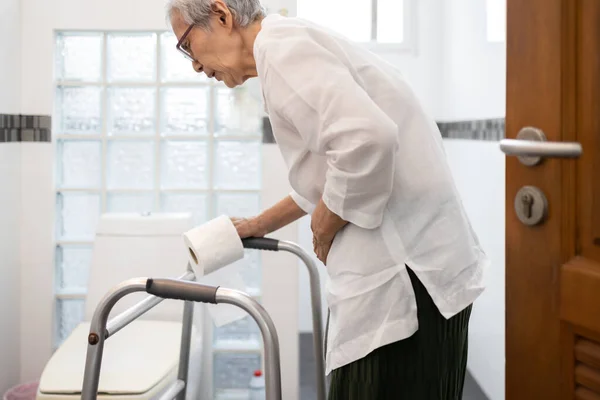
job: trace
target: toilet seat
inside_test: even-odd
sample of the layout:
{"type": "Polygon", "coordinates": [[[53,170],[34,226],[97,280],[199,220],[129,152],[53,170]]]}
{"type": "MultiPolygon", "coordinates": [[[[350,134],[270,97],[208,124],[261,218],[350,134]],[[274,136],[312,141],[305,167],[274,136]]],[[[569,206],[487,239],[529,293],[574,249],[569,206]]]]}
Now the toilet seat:
{"type": "MultiPolygon", "coordinates": [[[[137,320],[133,322],[105,342],[104,352],[98,392],[102,394],[97,398],[114,400],[125,399],[151,399],[165,389],[176,379],[180,348],[182,323],[178,322],[137,320]]],[[[56,352],[46,366],[41,378],[37,400],[58,399],[72,400],[81,397],[81,389],[83,381],[83,374],[87,350],[87,337],[89,333],[90,322],[80,324],[56,352]]],[[[195,344],[195,332],[192,332],[192,344],[195,344]]]]}
{"type": "MultiPolygon", "coordinates": [[[[107,213],[101,216],[96,231],[85,299],[83,321],[59,347],[46,365],[40,381],[37,400],[80,400],[81,396],[90,322],[98,305],[110,290],[122,282],[135,277],[170,277],[177,276],[184,272],[188,261],[186,249],[181,238],[182,233],[193,227],[192,215],[188,213],[164,213],[144,215],[136,214],[107,213]]],[[[98,399],[109,400],[138,400],[155,399],[177,379],[183,315],[183,303],[178,301],[164,301],[128,325],[105,342],[100,378],[98,399]]],[[[115,317],[148,296],[144,291],[126,295],[112,308],[110,317],[115,317]]],[[[192,363],[199,367],[202,354],[201,335],[195,333],[201,331],[200,317],[196,321],[192,334],[190,358],[199,357],[192,363]]],[[[191,391],[190,398],[195,398],[196,383],[188,381],[188,387],[191,391]]]]}

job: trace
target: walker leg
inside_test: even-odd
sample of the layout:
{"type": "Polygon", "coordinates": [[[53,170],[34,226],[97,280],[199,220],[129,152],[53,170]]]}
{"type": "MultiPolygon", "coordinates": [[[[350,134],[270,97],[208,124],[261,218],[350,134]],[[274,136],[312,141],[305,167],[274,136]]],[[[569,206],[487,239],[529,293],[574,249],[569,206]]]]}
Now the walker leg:
{"type": "Polygon", "coordinates": [[[285,251],[297,255],[303,262],[308,269],[310,286],[313,329],[314,351],[316,364],[315,368],[317,388],[317,400],[326,400],[326,386],[325,365],[326,343],[323,333],[323,322],[320,277],[317,266],[312,257],[299,246],[294,243],[284,241],[280,241],[278,247],[280,251],[285,251]]]}
{"type": "Polygon", "coordinates": [[[82,400],[95,400],[97,399],[104,344],[107,337],[107,321],[111,310],[119,300],[129,294],[146,290],[147,279],[141,278],[126,281],[120,284],[110,291],[101,301],[95,311],[90,328],[90,333],[88,337],[88,345],[82,390],[82,400]]]}
{"type": "Polygon", "coordinates": [[[178,370],[178,380],[184,382],[185,388],[180,392],[176,398],[176,400],[186,400],[186,394],[189,384],[189,367],[191,344],[193,325],[194,303],[190,301],[186,301],[184,304],[184,308],[182,330],[180,349],[179,365],[178,370]]]}
{"type": "Polygon", "coordinates": [[[326,340],[323,336],[323,324],[320,280],[318,268],[312,257],[297,244],[290,242],[267,238],[247,238],[242,240],[244,248],[273,251],[285,251],[296,255],[302,260],[307,268],[309,274],[311,295],[311,303],[313,318],[313,327],[314,349],[316,365],[315,370],[317,382],[317,400],[326,400],[326,385],[325,366],[326,340]]]}

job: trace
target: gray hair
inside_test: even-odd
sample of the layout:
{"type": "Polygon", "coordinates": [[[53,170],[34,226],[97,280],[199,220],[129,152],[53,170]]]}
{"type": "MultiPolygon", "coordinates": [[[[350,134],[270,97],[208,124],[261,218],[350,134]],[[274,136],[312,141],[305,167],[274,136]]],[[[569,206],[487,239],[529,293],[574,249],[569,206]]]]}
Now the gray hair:
{"type": "MultiPolygon", "coordinates": [[[[167,17],[170,21],[174,12],[179,12],[185,21],[191,25],[193,24],[204,29],[208,29],[211,12],[211,6],[215,0],[168,0],[166,8],[167,10],[167,17]]],[[[235,22],[241,27],[246,27],[260,18],[265,16],[266,12],[259,0],[223,0],[228,7],[234,17],[235,22]]]]}

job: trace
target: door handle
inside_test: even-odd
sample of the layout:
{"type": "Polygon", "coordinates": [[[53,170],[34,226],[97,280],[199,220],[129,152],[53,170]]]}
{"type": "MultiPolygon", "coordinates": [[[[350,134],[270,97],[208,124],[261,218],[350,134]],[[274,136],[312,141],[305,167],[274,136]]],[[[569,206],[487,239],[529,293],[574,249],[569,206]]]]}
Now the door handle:
{"type": "Polygon", "coordinates": [[[531,166],[539,164],[543,158],[577,158],[581,156],[582,152],[582,147],[580,143],[576,142],[548,142],[545,135],[542,130],[531,127],[525,127],[519,133],[516,139],[504,139],[500,141],[500,148],[506,155],[517,156],[524,165],[531,166]]]}
{"type": "Polygon", "coordinates": [[[501,150],[507,155],[553,158],[578,158],[582,153],[582,148],[580,143],[574,142],[539,142],[526,140],[510,139],[503,139],[500,143],[501,150]]]}

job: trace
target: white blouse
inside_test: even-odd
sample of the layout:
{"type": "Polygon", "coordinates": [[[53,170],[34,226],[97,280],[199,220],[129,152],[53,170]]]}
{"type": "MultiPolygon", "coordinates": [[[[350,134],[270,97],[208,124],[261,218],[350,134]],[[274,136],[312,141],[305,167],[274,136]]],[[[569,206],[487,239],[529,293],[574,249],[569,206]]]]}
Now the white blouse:
{"type": "Polygon", "coordinates": [[[379,347],[411,336],[418,328],[416,302],[406,265],[412,269],[426,288],[444,317],[450,318],[472,303],[483,292],[482,274],[488,260],[468,220],[448,166],[440,133],[434,120],[426,114],[416,97],[397,69],[364,48],[331,31],[301,19],[270,15],[263,22],[254,46],[254,53],[266,107],[277,143],[288,166],[293,199],[309,214],[322,197],[327,207],[349,223],[336,235],[326,262],[329,277],[327,299],[331,314],[327,349],[327,373],[363,357],[379,347]]]}

